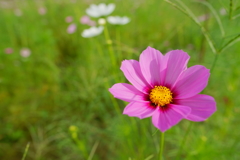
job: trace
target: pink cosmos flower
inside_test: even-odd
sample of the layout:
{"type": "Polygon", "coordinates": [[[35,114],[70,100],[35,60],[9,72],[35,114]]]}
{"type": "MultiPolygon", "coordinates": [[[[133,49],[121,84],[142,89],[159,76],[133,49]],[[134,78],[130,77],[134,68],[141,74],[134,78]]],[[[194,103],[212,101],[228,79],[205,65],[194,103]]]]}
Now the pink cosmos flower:
{"type": "Polygon", "coordinates": [[[86,24],[90,26],[94,26],[97,24],[88,17],[90,16],[84,15],[86,16],[82,16],[80,19],[80,23],[82,24],[86,24]]]}
{"type": "Polygon", "coordinates": [[[41,7],[38,9],[38,13],[41,15],[45,15],[47,13],[47,9],[45,7],[41,7]]]}
{"type": "Polygon", "coordinates": [[[7,48],[3,51],[7,54],[12,54],[13,53],[13,49],[11,48],[7,48]]]}
{"type": "Polygon", "coordinates": [[[172,50],[165,55],[153,48],[149,47],[141,53],[139,62],[135,60],[126,60],[122,62],[121,69],[128,80],[132,85],[124,83],[118,83],[112,86],[109,90],[114,96],[114,97],[125,101],[130,102],[126,107],[122,113],[130,116],[139,117],[140,119],[148,117],[152,117],[152,124],[162,132],[164,132],[182,120],[185,119],[192,121],[204,121],[216,111],[216,104],[214,98],[210,96],[202,94],[199,94],[207,85],[210,74],[208,69],[201,65],[197,65],[187,68],[187,64],[189,59],[189,55],[181,50],[172,50]]]}
{"type": "Polygon", "coordinates": [[[65,19],[66,22],[69,23],[73,21],[73,17],[71,16],[67,16],[65,19]]]}
{"type": "Polygon", "coordinates": [[[76,24],[73,23],[69,25],[67,29],[67,33],[71,34],[75,32],[77,27],[76,24]]]}

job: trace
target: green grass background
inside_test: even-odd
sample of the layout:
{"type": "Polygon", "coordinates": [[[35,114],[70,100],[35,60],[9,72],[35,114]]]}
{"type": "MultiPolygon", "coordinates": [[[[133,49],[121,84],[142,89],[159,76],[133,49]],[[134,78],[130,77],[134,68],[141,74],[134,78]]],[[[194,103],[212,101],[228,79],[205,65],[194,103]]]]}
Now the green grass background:
{"type": "MultiPolygon", "coordinates": [[[[199,64],[211,68],[215,56],[211,50],[199,27],[191,19],[169,4],[161,0],[117,0],[113,1],[79,0],[72,1],[68,0],[47,0],[43,1],[23,0],[0,0],[0,160],[17,160],[22,158],[26,146],[29,141],[30,146],[25,159],[30,160],[53,160],[57,159],[66,160],[155,160],[158,156],[160,131],[154,134],[155,130],[149,118],[141,120],[123,115],[122,112],[127,103],[114,99],[107,89],[115,83],[127,82],[120,69],[121,61],[125,59],[138,59],[141,52],[148,46],[154,47],[164,53],[173,49],[182,49],[189,54],[191,58],[188,66],[199,64]],[[86,14],[85,10],[91,3],[116,3],[116,8],[112,15],[129,16],[132,22],[123,26],[108,26],[109,31],[113,44],[115,63],[112,62],[105,39],[104,34],[88,39],[81,37],[81,32],[88,27],[79,23],[80,17],[86,14]],[[77,29],[75,33],[69,35],[66,31],[69,24],[64,21],[67,16],[73,16],[77,29]],[[29,57],[21,57],[19,53],[22,48],[28,48],[32,51],[29,57]],[[40,15],[38,11],[39,7],[45,7],[47,11],[46,15],[40,15]],[[16,16],[13,11],[19,8],[22,12],[22,16],[16,16]],[[14,50],[12,54],[7,54],[3,51],[9,47],[14,50]],[[73,133],[68,128],[73,125],[77,127],[77,131],[73,133]],[[77,140],[73,138],[74,134],[77,135],[77,140]]],[[[238,41],[219,55],[215,67],[212,71],[208,86],[203,92],[214,97],[217,103],[217,112],[205,122],[192,122],[183,120],[165,133],[164,160],[182,159],[191,160],[240,160],[240,139],[239,135],[240,129],[240,101],[239,97],[240,83],[240,45],[238,41]],[[179,150],[186,132],[189,125],[193,125],[185,140],[180,155],[179,150]]],[[[226,34],[222,38],[218,23],[212,13],[206,6],[191,0],[182,1],[191,9],[196,16],[208,15],[209,19],[202,23],[218,48],[240,33],[240,18],[229,20],[229,0],[208,0],[219,16],[226,34]],[[220,15],[219,10],[225,7],[227,15],[220,15]]],[[[233,15],[240,15],[240,4],[238,0],[233,0],[233,15]]]]}

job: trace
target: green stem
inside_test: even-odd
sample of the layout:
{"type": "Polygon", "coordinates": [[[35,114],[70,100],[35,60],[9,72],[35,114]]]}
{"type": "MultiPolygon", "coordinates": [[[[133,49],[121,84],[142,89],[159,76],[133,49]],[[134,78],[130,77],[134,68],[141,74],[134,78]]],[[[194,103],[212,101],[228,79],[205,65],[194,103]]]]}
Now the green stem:
{"type": "Polygon", "coordinates": [[[200,28],[207,41],[209,45],[212,50],[212,51],[215,55],[216,53],[217,52],[213,42],[206,30],[197,19],[195,16],[187,6],[182,2],[178,0],[178,2],[185,8],[183,9],[176,4],[168,0],[166,0],[164,1],[170,4],[181,11],[194,21],[200,28]]]}
{"type": "Polygon", "coordinates": [[[219,53],[217,53],[214,58],[214,60],[210,70],[211,71],[211,75],[212,74],[216,63],[218,58],[219,53]]]}
{"type": "Polygon", "coordinates": [[[116,39],[118,43],[117,44],[118,53],[118,57],[120,60],[121,62],[122,60],[122,56],[121,47],[120,42],[121,44],[121,37],[119,29],[119,26],[116,26],[116,39]]]}
{"type": "Polygon", "coordinates": [[[229,18],[231,21],[232,17],[232,10],[233,4],[232,0],[230,0],[229,11],[229,18]]]}
{"type": "Polygon", "coordinates": [[[187,131],[186,131],[181,143],[178,154],[178,159],[182,159],[180,158],[182,151],[184,144],[185,146],[186,138],[187,138],[190,131],[192,127],[192,124],[194,123],[190,122],[190,124],[188,126],[187,131]]]}
{"type": "Polygon", "coordinates": [[[159,156],[159,160],[162,160],[163,154],[164,140],[164,132],[159,132],[161,133],[160,142],[160,147],[159,156]]]}
{"type": "Polygon", "coordinates": [[[104,33],[107,45],[108,45],[108,48],[112,63],[113,66],[115,66],[116,62],[113,49],[112,44],[112,40],[110,38],[107,26],[107,24],[105,24],[104,27],[104,33]]]}
{"type": "Polygon", "coordinates": [[[22,160],[25,160],[27,154],[30,144],[29,142],[28,142],[24,152],[24,154],[22,158],[22,160]]]}

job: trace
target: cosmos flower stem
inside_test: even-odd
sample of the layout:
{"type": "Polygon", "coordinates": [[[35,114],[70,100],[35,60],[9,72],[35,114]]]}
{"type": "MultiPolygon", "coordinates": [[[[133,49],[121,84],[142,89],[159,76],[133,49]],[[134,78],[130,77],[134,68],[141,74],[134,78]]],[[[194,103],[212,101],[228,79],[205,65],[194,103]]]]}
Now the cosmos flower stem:
{"type": "Polygon", "coordinates": [[[108,46],[109,53],[111,58],[112,65],[115,66],[116,66],[115,63],[116,63],[114,54],[112,44],[112,42],[110,38],[107,26],[106,24],[104,27],[104,34],[106,42],[108,46]]]}
{"type": "Polygon", "coordinates": [[[178,157],[177,160],[181,160],[181,156],[180,158],[182,151],[184,144],[185,146],[186,138],[187,138],[190,131],[192,127],[192,124],[194,123],[190,122],[190,124],[188,126],[187,131],[186,131],[181,143],[180,146],[177,156],[178,157]]]}
{"type": "Polygon", "coordinates": [[[218,57],[219,54],[216,54],[214,58],[214,60],[211,67],[211,75],[213,72],[214,68],[217,61],[218,57]]]}
{"type": "Polygon", "coordinates": [[[230,0],[229,9],[229,17],[230,21],[232,18],[232,12],[233,4],[232,0],[230,0]]]}
{"type": "MultiPolygon", "coordinates": [[[[114,107],[117,112],[117,113],[121,113],[121,110],[119,105],[114,97],[110,96],[112,103],[114,107]]],[[[108,88],[109,88],[109,81],[106,81],[105,83],[105,87],[108,88]]]]}
{"type": "Polygon", "coordinates": [[[164,140],[164,132],[160,132],[160,141],[159,145],[160,149],[159,154],[159,160],[162,160],[163,156],[164,140]]]}
{"type": "Polygon", "coordinates": [[[94,38],[93,44],[96,44],[97,50],[99,54],[100,57],[104,57],[101,45],[99,42],[100,41],[96,41],[94,38]]]}
{"type": "Polygon", "coordinates": [[[121,37],[120,33],[119,28],[120,27],[116,26],[116,39],[119,43],[117,43],[117,46],[119,58],[120,59],[122,60],[123,59],[122,56],[121,52],[121,48],[120,41],[121,43],[121,37]]]}
{"type": "Polygon", "coordinates": [[[185,14],[195,22],[200,28],[210,47],[213,53],[216,54],[217,54],[217,51],[212,40],[209,35],[207,31],[203,26],[197,19],[196,17],[191,11],[183,2],[178,0],[178,1],[181,5],[184,8],[178,7],[180,6],[168,0],[166,0],[164,1],[170,4],[176,8],[178,9],[185,14]]]}

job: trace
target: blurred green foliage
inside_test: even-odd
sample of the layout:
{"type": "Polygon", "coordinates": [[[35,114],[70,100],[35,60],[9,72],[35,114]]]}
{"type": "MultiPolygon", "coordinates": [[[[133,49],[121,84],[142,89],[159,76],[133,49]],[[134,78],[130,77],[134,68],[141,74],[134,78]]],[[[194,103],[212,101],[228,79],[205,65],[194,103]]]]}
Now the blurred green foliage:
{"type": "MultiPolygon", "coordinates": [[[[111,60],[103,34],[92,38],[86,39],[81,37],[81,32],[89,26],[79,24],[79,19],[86,14],[85,10],[90,4],[101,2],[92,0],[50,0],[46,1],[20,0],[0,0],[0,117],[0,159],[9,160],[21,159],[28,141],[30,145],[26,159],[43,160],[61,159],[66,160],[82,160],[86,159],[107,160],[117,159],[122,160],[144,160],[157,159],[157,155],[159,139],[159,132],[152,136],[155,131],[150,118],[141,120],[120,114],[127,103],[114,99],[107,89],[115,83],[127,82],[120,70],[121,61],[125,59],[137,59],[141,52],[148,46],[154,47],[164,53],[172,49],[181,49],[189,53],[191,57],[189,66],[199,64],[211,69],[214,59],[214,55],[200,29],[192,20],[181,12],[164,1],[130,0],[100,1],[107,3],[116,3],[116,8],[112,15],[130,16],[131,22],[123,27],[108,26],[113,45],[114,54],[116,59],[116,66],[112,66],[111,60]],[[66,31],[69,24],[64,21],[67,16],[72,16],[77,28],[76,32],[69,35],[66,31]],[[21,57],[20,50],[24,48],[28,48],[31,52],[30,57],[21,57]],[[70,126],[75,126],[74,134],[77,134],[77,141],[73,136],[70,126]],[[38,12],[41,7],[46,8],[46,13],[42,15],[38,12]],[[6,54],[6,48],[12,48],[13,53],[6,54]]],[[[219,55],[214,69],[211,73],[209,85],[203,92],[216,98],[218,111],[205,122],[194,123],[184,145],[180,159],[213,160],[240,159],[239,151],[240,147],[239,129],[240,117],[240,101],[238,97],[240,86],[240,49],[238,42],[224,51],[219,55]]],[[[231,13],[235,19],[229,17],[230,12],[228,0],[208,0],[218,14],[225,32],[225,36],[221,36],[221,30],[212,12],[205,5],[189,0],[183,1],[200,20],[204,19],[201,23],[206,29],[213,40],[216,46],[221,46],[240,33],[240,17],[236,17],[240,12],[238,0],[232,0],[233,5],[231,13]]],[[[187,129],[191,122],[184,120],[171,129],[167,131],[165,135],[166,139],[164,151],[165,160],[176,159],[183,138],[187,129]]]]}

